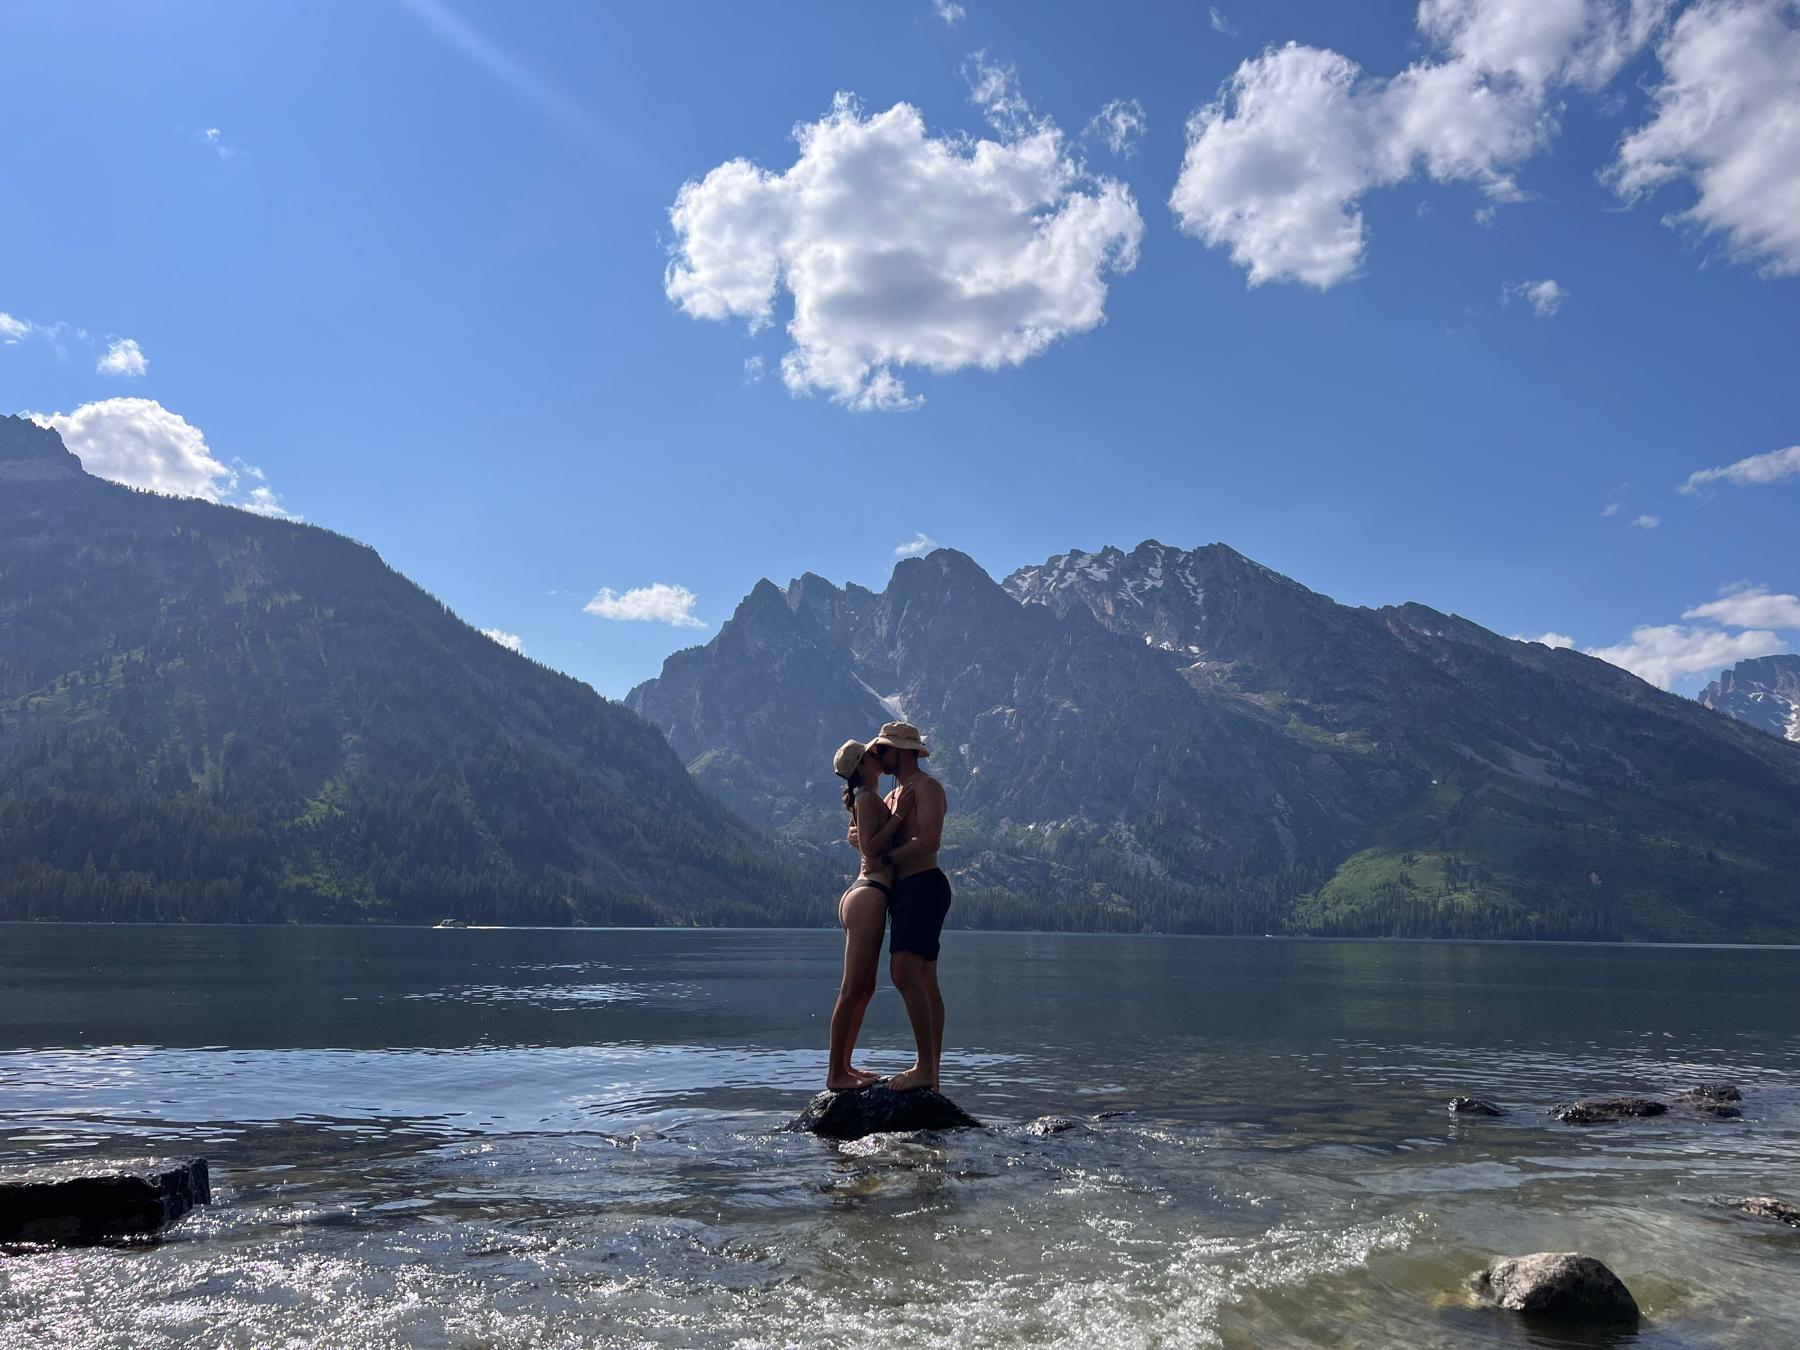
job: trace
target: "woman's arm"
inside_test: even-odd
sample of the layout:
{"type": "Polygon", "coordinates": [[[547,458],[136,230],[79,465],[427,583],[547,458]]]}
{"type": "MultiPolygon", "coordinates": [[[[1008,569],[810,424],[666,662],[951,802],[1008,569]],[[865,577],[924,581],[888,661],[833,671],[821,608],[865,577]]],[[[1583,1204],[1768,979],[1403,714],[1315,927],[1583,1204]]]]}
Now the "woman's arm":
{"type": "Polygon", "coordinates": [[[882,817],[887,814],[886,807],[874,792],[865,791],[856,798],[854,827],[857,837],[857,845],[863,857],[875,863],[898,827],[898,817],[892,817],[883,821],[882,817]]]}
{"type": "MultiPolygon", "coordinates": [[[[892,846],[893,840],[905,823],[906,817],[900,812],[892,812],[870,841],[867,854],[872,860],[878,858],[883,851],[892,846]]],[[[906,804],[903,800],[900,804],[903,808],[906,804]]]]}

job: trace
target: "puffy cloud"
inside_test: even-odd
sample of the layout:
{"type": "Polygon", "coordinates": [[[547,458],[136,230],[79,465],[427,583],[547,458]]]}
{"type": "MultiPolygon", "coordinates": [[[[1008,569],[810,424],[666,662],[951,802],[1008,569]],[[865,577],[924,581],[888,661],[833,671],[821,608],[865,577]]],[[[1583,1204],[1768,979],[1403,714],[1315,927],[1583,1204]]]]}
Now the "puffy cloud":
{"type": "Polygon", "coordinates": [[[1514,634],[1512,640],[1539,644],[1555,649],[1573,649],[1576,644],[1572,637],[1552,631],[1548,631],[1535,637],[1528,637],[1514,634]]]}
{"type": "Polygon", "coordinates": [[[1653,90],[1653,119],[1624,138],[1605,179],[1626,202],[1635,202],[1678,178],[1690,181],[1696,194],[1693,205],[1668,217],[1669,222],[1721,237],[1734,255],[1776,276],[1800,275],[1800,3],[1795,0],[1703,0],[1682,14],[1659,49],[1663,77],[1653,90]]]}
{"type": "Polygon", "coordinates": [[[797,162],[778,174],[739,158],[683,186],[670,213],[675,239],[664,282],[668,298],[685,314],[706,320],[744,319],[752,332],[773,322],[780,290],[792,297],[791,348],[780,363],[783,381],[794,394],[821,391],[852,409],[906,409],[920,403],[899,374],[908,367],[940,373],[1020,364],[1064,337],[1090,330],[1104,322],[1108,275],[1135,267],[1143,226],[1135,201],[1123,183],[1086,173],[1053,123],[1033,117],[1008,69],[975,59],[970,74],[973,97],[1002,132],[999,140],[929,136],[919,111],[904,103],[869,117],[845,94],[821,120],[797,128],[797,162]]]}
{"type": "Polygon", "coordinates": [[[56,430],[89,473],[134,487],[230,505],[264,515],[295,519],[280,503],[261,470],[238,461],[228,466],[213,455],[200,429],[152,399],[116,398],[81,405],[69,413],[26,414],[39,424],[56,430]]]}
{"type": "Polygon", "coordinates": [[[18,319],[9,313],[0,310],[0,342],[10,345],[17,343],[29,335],[34,327],[30,322],[18,319]]]}
{"type": "Polygon", "coordinates": [[[909,557],[923,555],[939,547],[938,543],[922,532],[917,532],[914,538],[895,547],[894,551],[895,557],[909,557]]]}
{"type": "Polygon", "coordinates": [[[1138,100],[1111,100],[1089,123],[1082,135],[1099,139],[1115,155],[1125,158],[1135,155],[1139,141],[1147,128],[1147,119],[1143,104],[1138,100]]]}
{"type": "Polygon", "coordinates": [[[96,370],[100,374],[131,377],[140,377],[148,371],[148,360],[135,340],[127,338],[115,338],[110,340],[107,349],[97,363],[96,370]]]}
{"type": "Polygon", "coordinates": [[[1598,87],[1652,36],[1668,9],[1664,0],[1425,0],[1417,11],[1420,31],[1441,53],[1386,79],[1368,76],[1353,60],[1332,51],[1291,43],[1243,61],[1213,102],[1197,110],[1188,122],[1186,155],[1169,203],[1181,228],[1213,247],[1225,247],[1252,283],[1292,280],[1327,289],[1353,276],[1363,257],[1366,231],[1359,201],[1371,190],[1423,175],[1437,182],[1472,181],[1496,204],[1524,199],[1512,171],[1549,142],[1556,132],[1557,91],[1564,86],[1598,87]]]}
{"type": "Polygon", "coordinates": [[[1665,625],[1633,628],[1629,641],[1609,647],[1589,649],[1589,654],[1623,668],[1664,690],[1671,689],[1678,679],[1709,673],[1742,660],[1775,654],[1786,649],[1786,643],[1771,630],[1748,630],[1731,634],[1715,629],[1665,625]]]}
{"type": "Polygon", "coordinates": [[[524,655],[523,643],[520,636],[497,628],[486,628],[479,630],[483,635],[510,651],[520,655],[524,655]]]}
{"type": "Polygon", "coordinates": [[[932,0],[932,7],[937,17],[950,27],[955,27],[966,18],[966,10],[964,6],[951,0],[932,0]]]}
{"type": "Polygon", "coordinates": [[[1685,611],[1681,617],[1690,620],[1706,620],[1726,627],[1800,630],[1800,598],[1792,594],[1776,594],[1759,585],[1741,585],[1725,589],[1720,598],[1685,611]]]}
{"type": "Polygon", "coordinates": [[[686,628],[703,628],[707,625],[692,613],[697,600],[696,595],[685,587],[659,582],[620,593],[604,587],[584,607],[584,612],[608,619],[622,621],[659,622],[686,628]]]}
{"type": "Polygon", "coordinates": [[[1744,458],[1728,465],[1696,471],[1677,490],[1685,495],[1700,495],[1710,484],[1724,482],[1739,486],[1756,486],[1773,484],[1800,476],[1800,444],[1779,450],[1744,458]]]}
{"type": "Polygon", "coordinates": [[[1653,514],[1645,513],[1637,516],[1630,522],[1633,527],[1648,531],[1658,528],[1662,522],[1660,517],[1653,514]]]}
{"type": "Polygon", "coordinates": [[[1549,317],[1557,313],[1567,298],[1568,291],[1552,278],[1536,281],[1522,281],[1508,284],[1502,291],[1502,301],[1507,304],[1515,297],[1528,303],[1536,317],[1549,317]]]}

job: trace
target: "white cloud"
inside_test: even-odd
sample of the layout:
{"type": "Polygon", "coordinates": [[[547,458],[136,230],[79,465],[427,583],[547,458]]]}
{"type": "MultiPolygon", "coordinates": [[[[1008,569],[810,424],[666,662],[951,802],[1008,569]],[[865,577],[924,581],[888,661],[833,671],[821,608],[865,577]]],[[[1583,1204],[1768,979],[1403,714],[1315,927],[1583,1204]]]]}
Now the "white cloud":
{"type": "Polygon", "coordinates": [[[518,635],[507,632],[497,628],[486,628],[479,630],[483,635],[510,651],[520,655],[524,655],[523,639],[518,635]]]}
{"type": "Polygon", "coordinates": [[[217,128],[204,128],[198,134],[200,140],[222,160],[229,160],[237,156],[237,151],[223,142],[221,129],[217,128]]]}
{"type": "Polygon", "coordinates": [[[135,340],[127,338],[115,338],[110,340],[106,351],[99,360],[96,367],[97,372],[106,375],[137,377],[144,375],[148,368],[148,360],[135,340]]]}
{"type": "Polygon", "coordinates": [[[1082,135],[1098,138],[1117,156],[1129,158],[1137,152],[1138,142],[1148,127],[1145,110],[1140,100],[1111,100],[1089,123],[1082,135]]]}
{"type": "Polygon", "coordinates": [[[1229,19],[1216,6],[1208,6],[1208,15],[1210,26],[1214,31],[1223,35],[1234,37],[1238,35],[1238,30],[1229,19]]]}
{"type": "Polygon", "coordinates": [[[34,327],[30,322],[21,320],[6,312],[0,310],[0,341],[10,346],[29,336],[34,327]]]}
{"type": "Polygon", "coordinates": [[[745,384],[761,383],[765,375],[765,365],[764,358],[760,355],[753,355],[745,359],[743,366],[745,384]]]}
{"type": "Polygon", "coordinates": [[[1589,654],[1616,665],[1667,691],[1683,678],[1707,674],[1742,660],[1775,654],[1786,649],[1786,643],[1772,631],[1751,630],[1730,634],[1714,629],[1664,625],[1633,628],[1629,641],[1609,647],[1589,649],[1589,654]]]}
{"type": "Polygon", "coordinates": [[[1800,598],[1792,594],[1776,594],[1759,585],[1739,585],[1725,590],[1719,599],[1691,608],[1682,614],[1683,619],[1710,621],[1725,627],[1800,630],[1800,598]]]}
{"type": "Polygon", "coordinates": [[[922,532],[917,532],[914,538],[895,547],[894,551],[895,557],[909,557],[923,555],[939,547],[938,543],[922,532]]]}
{"type": "Polygon", "coordinates": [[[1129,190],[1116,180],[1088,175],[1051,122],[1034,118],[1009,70],[976,58],[969,71],[974,97],[1002,132],[999,140],[929,136],[920,113],[907,103],[867,117],[849,95],[839,95],[830,114],[796,129],[796,163],[777,174],[739,158],[682,187],[670,215],[675,241],[664,281],[669,300],[691,318],[744,319],[752,332],[773,322],[778,291],[792,296],[791,349],[780,362],[784,383],[795,394],[819,391],[856,410],[917,407],[899,372],[909,367],[940,373],[1020,364],[1064,337],[1090,330],[1104,321],[1108,273],[1127,273],[1135,264],[1144,224],[1129,190]]]}
{"type": "Polygon", "coordinates": [[[937,17],[950,27],[955,27],[966,18],[966,8],[953,0],[932,0],[932,6],[937,17]]]}
{"type": "Polygon", "coordinates": [[[1645,530],[1653,530],[1659,527],[1662,522],[1660,517],[1653,514],[1645,513],[1637,516],[1630,522],[1633,527],[1645,530]]]}
{"type": "Polygon", "coordinates": [[[1603,518],[1610,518],[1616,515],[1621,509],[1621,505],[1616,502],[1611,502],[1606,505],[1601,513],[1603,518]]]}
{"type": "Polygon", "coordinates": [[[1536,317],[1548,317],[1558,313],[1569,293],[1554,278],[1535,281],[1523,281],[1510,283],[1502,289],[1503,305],[1516,297],[1527,301],[1536,317]]]}
{"type": "Polygon", "coordinates": [[[1652,91],[1653,119],[1624,138],[1604,180],[1631,204],[1677,179],[1688,179],[1696,193],[1693,205],[1666,218],[1668,222],[1722,238],[1733,255],[1775,276],[1800,275],[1800,4],[1793,0],[1702,0],[1682,14],[1659,49],[1663,79],[1652,91]]]}
{"type": "Polygon", "coordinates": [[[152,399],[116,398],[81,405],[69,413],[26,414],[39,424],[55,429],[90,474],[135,487],[229,505],[264,515],[296,519],[281,506],[278,496],[268,487],[262,470],[237,462],[229,466],[215,457],[200,429],[152,399]],[[257,485],[247,488],[246,478],[257,485]]]}
{"type": "Polygon", "coordinates": [[[1571,649],[1575,647],[1575,641],[1572,637],[1552,631],[1548,631],[1535,637],[1528,637],[1521,635],[1514,635],[1512,640],[1539,644],[1555,649],[1571,649]]]}
{"type": "Polygon", "coordinates": [[[584,607],[584,612],[608,619],[622,621],[658,622],[686,628],[703,628],[707,625],[692,613],[698,597],[685,587],[659,582],[632,589],[621,594],[609,588],[603,588],[584,607]]]}
{"type": "Polygon", "coordinates": [[[1757,486],[1773,484],[1800,476],[1800,444],[1779,450],[1744,458],[1728,465],[1696,471],[1677,490],[1685,495],[1700,495],[1709,484],[1724,482],[1739,486],[1757,486]]]}
{"type": "Polygon", "coordinates": [[[1181,228],[1213,247],[1225,247],[1253,284],[1294,280],[1325,289],[1354,276],[1363,256],[1367,233],[1360,203],[1366,192],[1422,175],[1438,182],[1471,181],[1496,204],[1524,200],[1512,172],[1554,138],[1562,87],[1598,88],[1652,36],[1670,0],[1421,0],[1417,18],[1421,35],[1441,51],[1390,78],[1374,78],[1337,52],[1290,43],[1242,62],[1215,101],[1195,111],[1187,126],[1187,152],[1169,203],[1181,228]]]}

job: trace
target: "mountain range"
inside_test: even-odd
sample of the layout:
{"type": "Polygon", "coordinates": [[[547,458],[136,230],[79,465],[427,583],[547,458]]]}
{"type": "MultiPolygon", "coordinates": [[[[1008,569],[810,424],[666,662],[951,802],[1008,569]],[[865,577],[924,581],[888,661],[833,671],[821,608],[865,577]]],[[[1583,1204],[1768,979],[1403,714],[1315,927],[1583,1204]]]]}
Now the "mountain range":
{"type": "Polygon", "coordinates": [[[1699,694],[1698,701],[1709,707],[1787,741],[1800,743],[1800,654],[1784,654],[1746,660],[1723,672],[1699,694]]]}
{"type": "Polygon", "coordinates": [[[1584,654],[1510,639],[1418,604],[1347,608],[1218,544],[1187,551],[1149,541],[1130,551],[1068,552],[998,580],[952,549],[901,562],[881,593],[808,574],[784,587],[761,581],[707,645],[676,653],[625,702],[662,729],[695,776],[742,814],[802,847],[822,847],[842,828],[828,758],[842,738],[901,716],[926,730],[955,812],[946,858],[976,921],[1038,926],[1255,932],[1764,941],[1800,938],[1800,750],[1584,654]]]}
{"type": "Polygon", "coordinates": [[[0,417],[0,918],[131,919],[564,923],[766,922],[817,918],[836,879],[805,858],[784,854],[695,783],[657,730],[585,685],[502,648],[382,562],[373,550],[326,530],[198,501],[143,493],[87,475],[55,433],[21,418],[0,417]]]}

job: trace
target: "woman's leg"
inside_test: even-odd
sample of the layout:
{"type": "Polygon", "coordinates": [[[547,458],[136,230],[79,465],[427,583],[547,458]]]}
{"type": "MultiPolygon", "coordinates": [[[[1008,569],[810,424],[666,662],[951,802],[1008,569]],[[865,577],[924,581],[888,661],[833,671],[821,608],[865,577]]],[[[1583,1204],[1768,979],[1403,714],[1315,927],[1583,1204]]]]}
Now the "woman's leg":
{"type": "Polygon", "coordinates": [[[871,1078],[853,1069],[850,1062],[863,1017],[873,991],[882,933],[885,925],[885,897],[874,887],[856,886],[840,900],[840,917],[845,930],[845,957],[839,994],[831,1017],[827,1077],[828,1089],[843,1090],[867,1085],[871,1078]]]}

